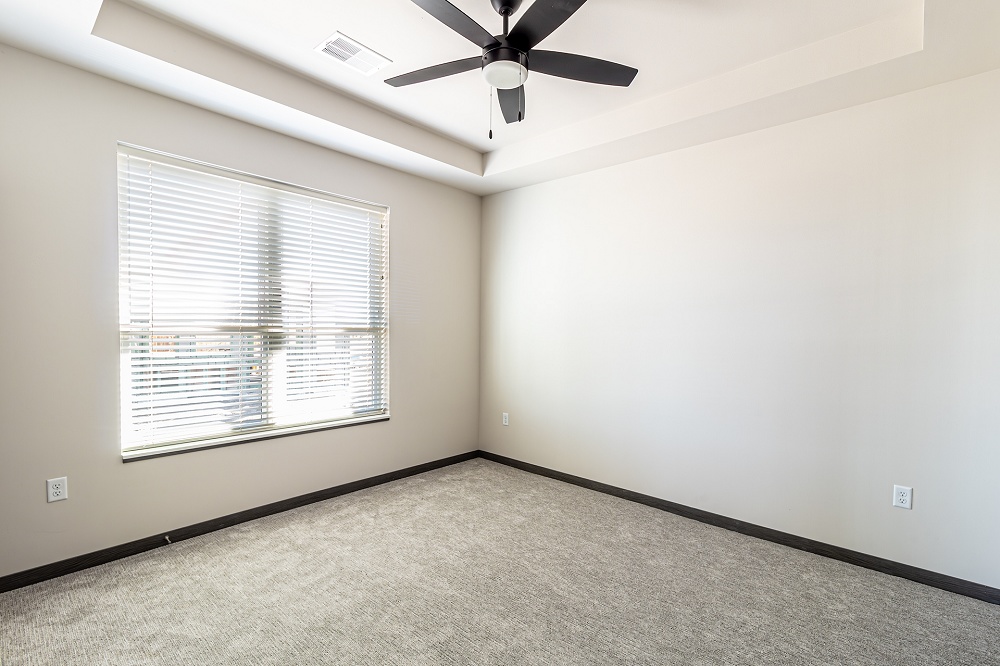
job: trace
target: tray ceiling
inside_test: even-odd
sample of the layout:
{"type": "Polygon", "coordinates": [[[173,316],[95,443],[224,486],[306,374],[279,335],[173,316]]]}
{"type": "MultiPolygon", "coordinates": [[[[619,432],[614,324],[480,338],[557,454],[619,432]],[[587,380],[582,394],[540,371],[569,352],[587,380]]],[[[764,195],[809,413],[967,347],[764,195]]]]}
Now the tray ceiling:
{"type": "MultiPolygon", "coordinates": [[[[478,49],[408,0],[295,0],[281,3],[257,0],[0,0],[0,41],[301,138],[480,193],[494,192],[763,128],[999,67],[1000,8],[991,0],[590,0],[540,47],[617,61],[640,69],[630,88],[606,87],[532,74],[526,84],[527,112],[523,123],[505,125],[496,106],[493,110],[494,139],[489,141],[490,93],[478,70],[399,89],[384,84],[383,79],[441,62],[478,55],[478,49]],[[392,60],[392,64],[368,77],[314,50],[337,30],[392,60]]],[[[487,0],[451,0],[489,30],[499,33],[502,24],[487,0]]],[[[526,0],[515,19],[532,3],[526,0]]]]}

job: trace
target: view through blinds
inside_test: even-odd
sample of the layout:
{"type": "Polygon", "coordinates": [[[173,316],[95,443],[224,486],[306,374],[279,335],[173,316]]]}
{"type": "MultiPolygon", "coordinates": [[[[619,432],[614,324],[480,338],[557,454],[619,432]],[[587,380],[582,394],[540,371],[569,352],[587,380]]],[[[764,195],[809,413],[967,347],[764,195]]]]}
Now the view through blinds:
{"type": "Polygon", "coordinates": [[[191,448],[385,417],[388,413],[388,340],[386,307],[387,209],[127,146],[118,146],[122,448],[124,452],[191,448]]]}

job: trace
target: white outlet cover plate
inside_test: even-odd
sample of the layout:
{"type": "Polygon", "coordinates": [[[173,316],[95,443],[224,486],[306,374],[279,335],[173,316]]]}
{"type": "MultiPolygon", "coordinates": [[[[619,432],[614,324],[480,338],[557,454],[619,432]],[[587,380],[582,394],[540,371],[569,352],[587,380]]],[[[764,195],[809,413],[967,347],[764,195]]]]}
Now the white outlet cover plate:
{"type": "Polygon", "coordinates": [[[912,509],[913,493],[912,487],[894,485],[893,496],[893,506],[906,509],[912,509]]]}
{"type": "Polygon", "coordinates": [[[504,412],[503,414],[502,412],[502,425],[504,426],[508,426],[509,424],[509,417],[508,413],[504,412]]]}
{"type": "Polygon", "coordinates": [[[47,501],[52,502],[64,500],[68,498],[68,484],[67,477],[58,477],[60,478],[49,479],[46,481],[47,495],[47,501]]]}

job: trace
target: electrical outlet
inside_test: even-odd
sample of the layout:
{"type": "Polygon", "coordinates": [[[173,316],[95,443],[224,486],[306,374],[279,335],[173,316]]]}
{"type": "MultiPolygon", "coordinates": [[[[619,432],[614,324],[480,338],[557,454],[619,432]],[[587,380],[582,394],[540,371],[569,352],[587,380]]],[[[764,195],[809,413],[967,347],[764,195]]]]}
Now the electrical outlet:
{"type": "Polygon", "coordinates": [[[47,493],[47,501],[52,502],[64,500],[68,498],[68,484],[67,477],[53,478],[46,481],[47,493]]]}
{"type": "Polygon", "coordinates": [[[906,509],[912,509],[912,499],[913,491],[912,487],[894,485],[893,496],[893,506],[906,509]]]}
{"type": "Polygon", "coordinates": [[[502,425],[505,426],[509,426],[509,417],[508,413],[504,412],[503,414],[502,412],[502,425]]]}

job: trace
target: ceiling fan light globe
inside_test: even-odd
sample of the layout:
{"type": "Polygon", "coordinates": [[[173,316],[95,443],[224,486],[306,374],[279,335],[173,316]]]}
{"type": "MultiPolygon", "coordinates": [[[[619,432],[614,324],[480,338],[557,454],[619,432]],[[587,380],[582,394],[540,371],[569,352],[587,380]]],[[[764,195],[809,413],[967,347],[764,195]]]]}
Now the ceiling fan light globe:
{"type": "Polygon", "coordinates": [[[518,62],[507,60],[496,60],[485,65],[482,69],[483,76],[489,85],[498,89],[512,89],[520,87],[528,77],[528,69],[518,62]]]}

